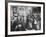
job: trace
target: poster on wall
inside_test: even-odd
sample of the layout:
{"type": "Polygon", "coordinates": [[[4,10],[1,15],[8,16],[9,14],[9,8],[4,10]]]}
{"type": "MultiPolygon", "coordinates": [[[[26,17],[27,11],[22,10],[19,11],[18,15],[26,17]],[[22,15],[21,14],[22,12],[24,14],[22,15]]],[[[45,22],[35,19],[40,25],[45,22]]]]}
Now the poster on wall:
{"type": "Polygon", "coordinates": [[[45,25],[45,6],[44,8],[45,4],[43,2],[39,3],[41,2],[24,2],[20,1],[22,2],[16,1],[14,2],[8,2],[7,9],[7,35],[16,35],[14,36],[18,35],[16,36],[21,35],[35,35],[39,34],[38,35],[46,33],[45,32],[45,27],[44,29],[45,25]]]}

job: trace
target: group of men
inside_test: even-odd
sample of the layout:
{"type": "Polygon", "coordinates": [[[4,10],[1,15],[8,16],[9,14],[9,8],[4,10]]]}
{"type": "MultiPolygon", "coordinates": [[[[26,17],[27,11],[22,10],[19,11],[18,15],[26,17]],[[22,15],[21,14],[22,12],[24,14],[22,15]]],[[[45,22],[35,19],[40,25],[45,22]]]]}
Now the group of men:
{"type": "Polygon", "coordinates": [[[18,11],[17,15],[18,15],[16,19],[16,21],[15,19],[11,26],[11,30],[14,31],[21,31],[34,30],[40,30],[41,26],[41,16],[39,12],[39,9],[41,8],[34,8],[32,11],[32,8],[28,7],[25,9],[25,7],[18,7],[18,11]]]}

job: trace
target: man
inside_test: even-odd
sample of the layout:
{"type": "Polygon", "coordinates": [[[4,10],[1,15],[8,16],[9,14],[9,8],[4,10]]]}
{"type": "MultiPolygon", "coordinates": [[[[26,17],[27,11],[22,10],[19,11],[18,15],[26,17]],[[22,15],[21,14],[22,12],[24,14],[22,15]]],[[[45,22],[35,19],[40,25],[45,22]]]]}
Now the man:
{"type": "Polygon", "coordinates": [[[25,31],[23,19],[22,17],[18,16],[18,18],[13,22],[12,29],[14,31],[25,31]]]}

